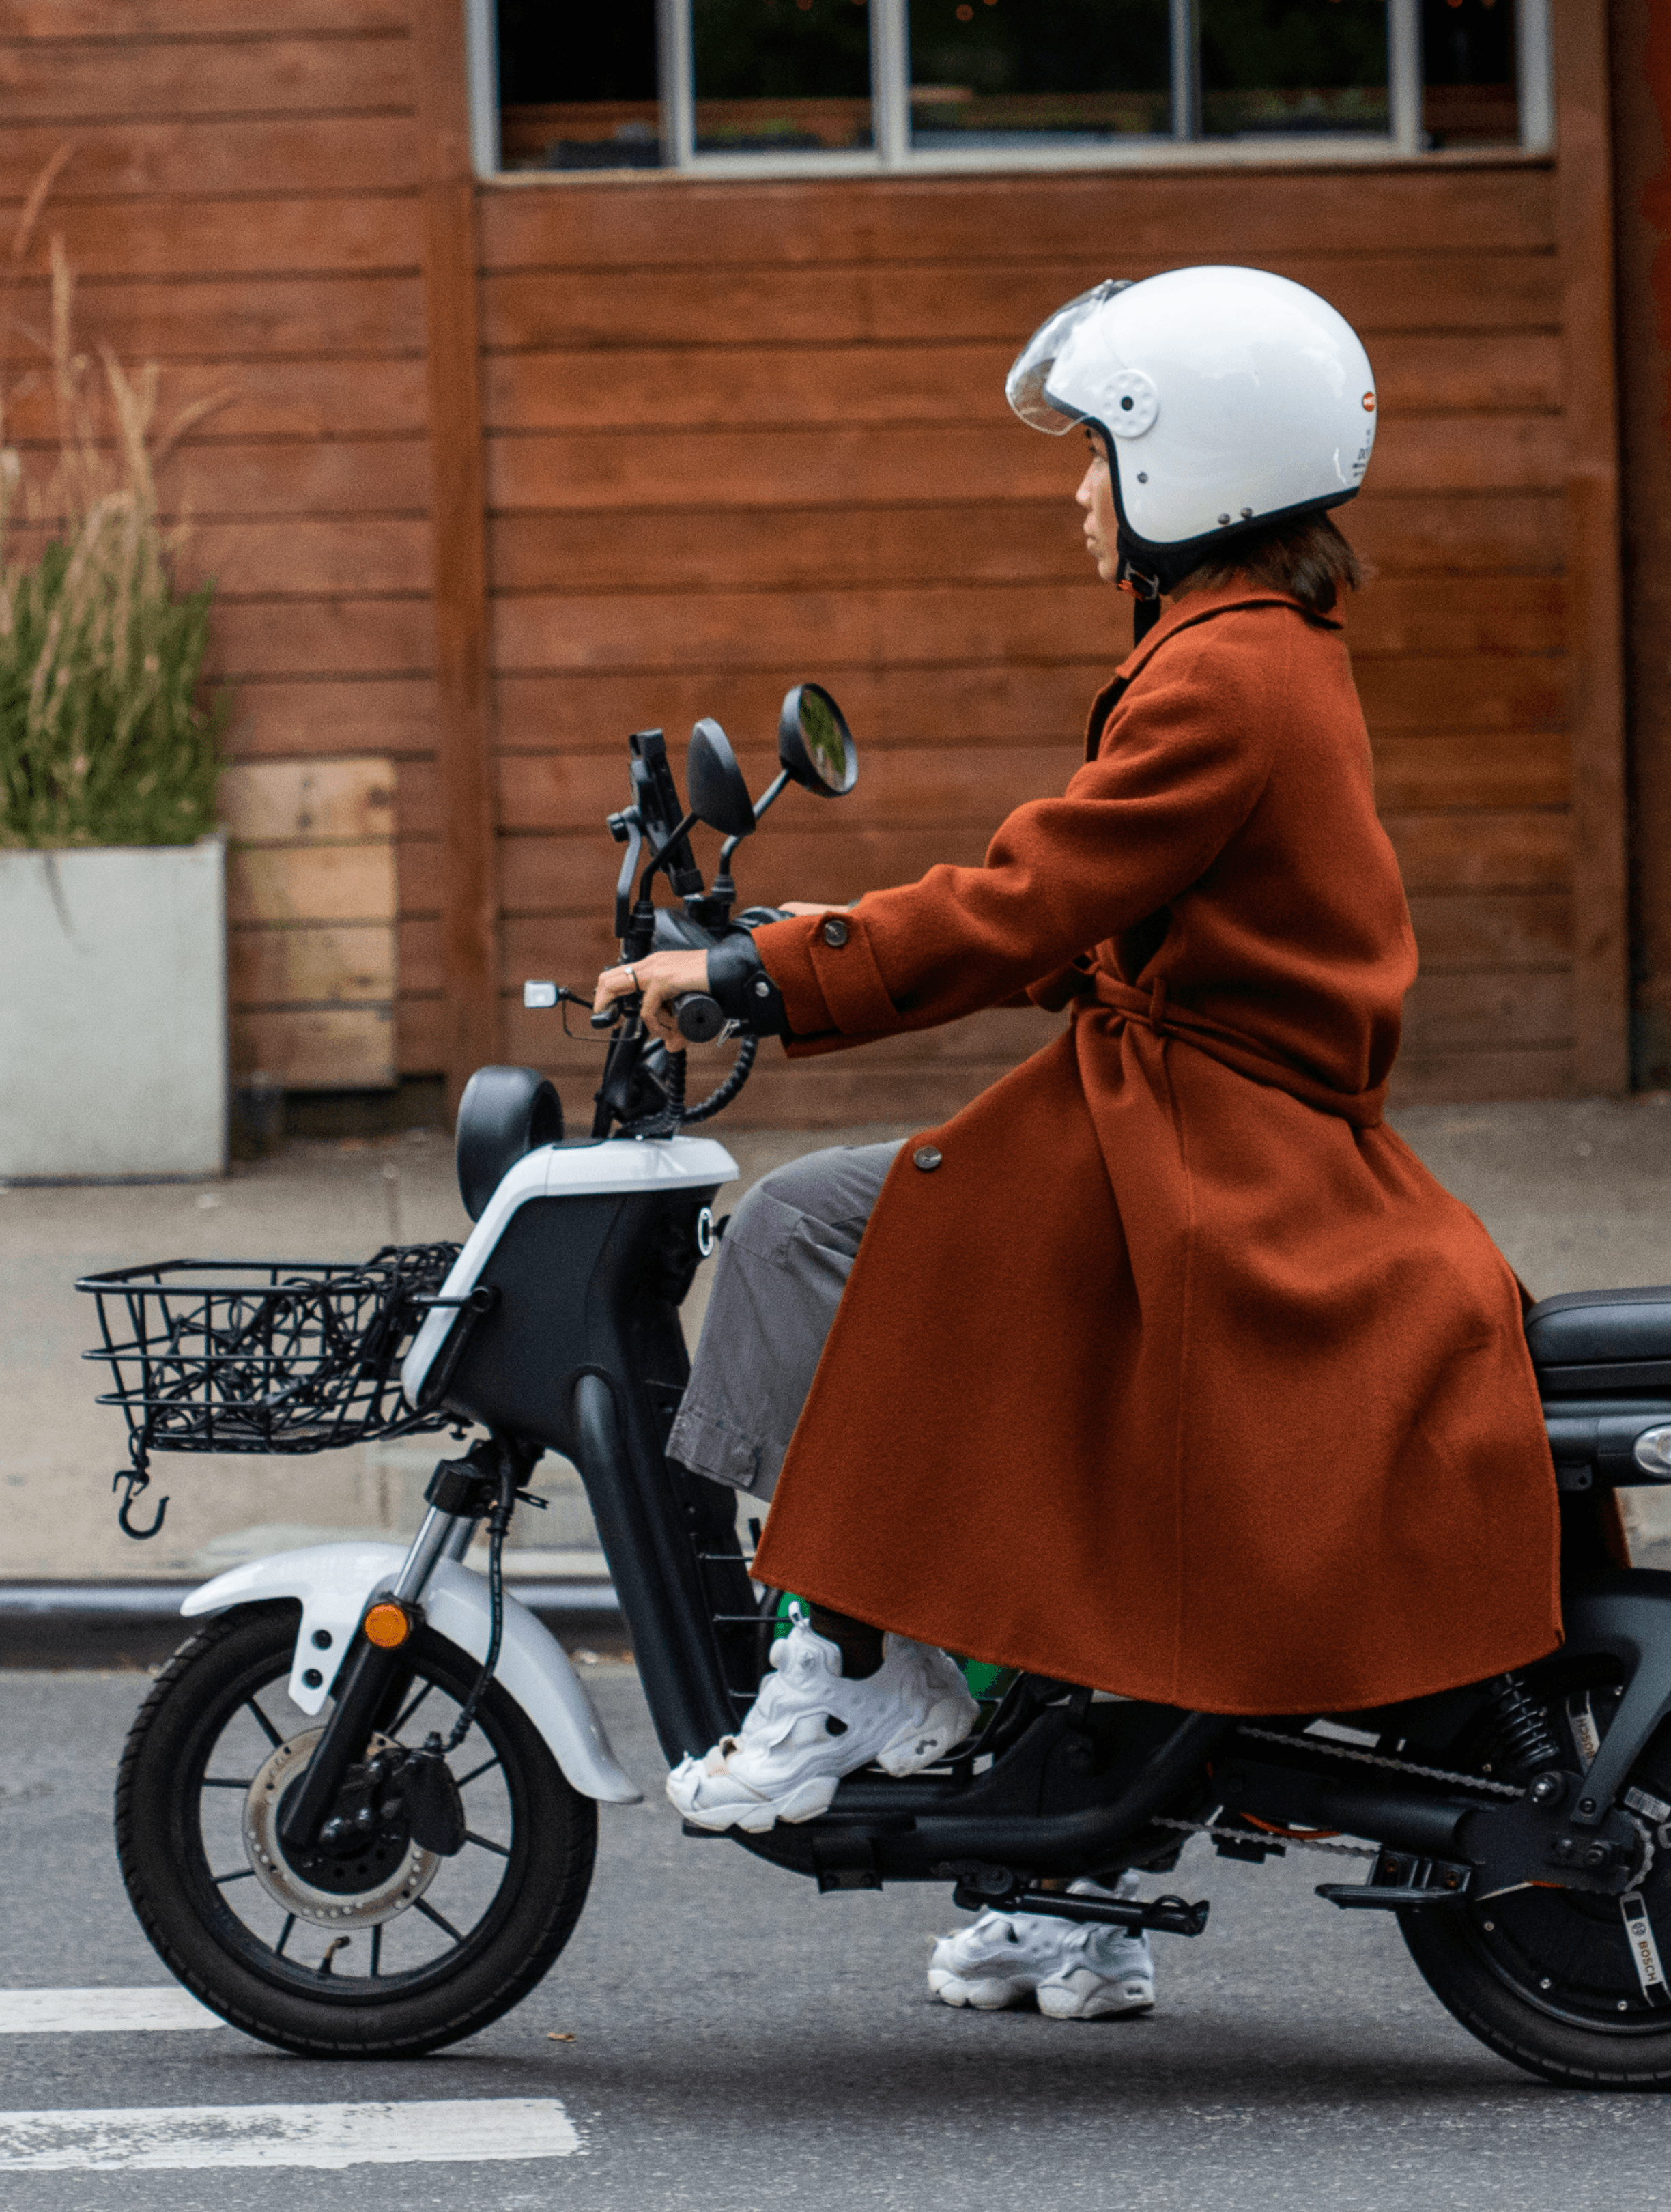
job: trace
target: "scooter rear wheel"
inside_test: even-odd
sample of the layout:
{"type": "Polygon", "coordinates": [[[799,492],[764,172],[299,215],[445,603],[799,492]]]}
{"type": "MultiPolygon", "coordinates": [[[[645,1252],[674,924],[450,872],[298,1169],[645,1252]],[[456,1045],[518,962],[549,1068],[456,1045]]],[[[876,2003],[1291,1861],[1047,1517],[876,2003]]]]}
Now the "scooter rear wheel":
{"type": "MultiPolygon", "coordinates": [[[[252,2036],[313,2057],[413,2057],[474,2033],[516,2004],[544,1975],[570,1936],[588,1890],[596,1844],[596,1806],[568,1784],[533,1725],[497,1684],[490,1685],[470,1734],[449,1762],[463,1790],[470,1838],[458,1856],[441,1859],[415,1844],[401,1816],[376,1815],[363,1845],[294,1865],[277,1844],[274,1810],[283,1787],[303,1767],[325,1717],[301,1715],[287,1696],[298,1618],[293,1603],[245,1607],[208,1621],[169,1661],[134,1720],[118,1776],[116,1826],[121,1870],[140,1923],[169,1970],[210,2008],[252,2036]]],[[[435,1726],[444,1737],[477,1675],[477,1662],[426,1629],[411,1644],[412,1683],[383,1736],[414,1747],[435,1726]]]]}
{"type": "MultiPolygon", "coordinates": [[[[1541,2079],[1572,2087],[1626,2090],[1671,2090],[1671,2012],[1649,2004],[1631,1962],[1617,1899],[1530,1887],[1459,1909],[1416,1909],[1399,1914],[1406,1944],[1431,1989],[1461,2026],[1502,2056],[1541,2079]]],[[[1671,1888],[1657,1870],[1643,1891],[1662,1955],[1671,1954],[1671,1888]]]]}

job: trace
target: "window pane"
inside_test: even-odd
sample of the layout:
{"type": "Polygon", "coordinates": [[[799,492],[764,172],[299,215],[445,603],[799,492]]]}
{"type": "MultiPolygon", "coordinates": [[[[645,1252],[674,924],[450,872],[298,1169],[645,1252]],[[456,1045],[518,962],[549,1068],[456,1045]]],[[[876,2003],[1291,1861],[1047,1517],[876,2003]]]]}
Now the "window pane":
{"type": "Polygon", "coordinates": [[[869,148],[872,143],[868,7],[866,0],[691,0],[695,87],[695,143],[699,152],[763,153],[869,148]]]}
{"type": "Polygon", "coordinates": [[[502,167],[507,169],[544,168],[577,169],[659,166],[662,157],[658,99],[655,0],[615,0],[609,9],[583,10],[554,5],[552,0],[497,0],[497,29],[502,167]]]}
{"type": "Polygon", "coordinates": [[[1168,134],[1171,129],[1168,0],[909,0],[910,139],[915,148],[997,148],[1096,143],[1120,136],[1168,134]]]}
{"type": "Polygon", "coordinates": [[[1424,127],[1433,147],[1518,143],[1519,125],[1513,0],[1423,0],[1424,127]]]}
{"type": "Polygon", "coordinates": [[[1389,131],[1386,0],[1199,0],[1201,128],[1206,136],[1389,131]]]}

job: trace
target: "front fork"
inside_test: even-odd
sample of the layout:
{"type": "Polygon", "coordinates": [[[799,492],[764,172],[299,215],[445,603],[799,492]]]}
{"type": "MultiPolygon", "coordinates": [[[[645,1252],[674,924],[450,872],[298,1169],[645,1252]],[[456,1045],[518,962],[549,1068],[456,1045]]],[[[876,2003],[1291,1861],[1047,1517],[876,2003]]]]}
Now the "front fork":
{"type": "MultiPolygon", "coordinates": [[[[380,1646],[365,1635],[363,1620],[343,1669],[332,1712],[301,1777],[285,1796],[277,1827],[278,1839],[288,1853],[306,1852],[315,1844],[351,1767],[364,1758],[369,1738],[397,1717],[414,1675],[406,1638],[392,1649],[380,1646]]],[[[429,1508],[392,1589],[376,1593],[368,1606],[390,1602],[415,1612],[436,1566],[444,1559],[462,1561],[479,1522],[500,1499],[503,1458],[515,1448],[495,1439],[477,1444],[460,1460],[440,1462],[425,1492],[429,1508]]],[[[525,1454],[512,1462],[514,1474],[526,1477],[525,1454]]]]}

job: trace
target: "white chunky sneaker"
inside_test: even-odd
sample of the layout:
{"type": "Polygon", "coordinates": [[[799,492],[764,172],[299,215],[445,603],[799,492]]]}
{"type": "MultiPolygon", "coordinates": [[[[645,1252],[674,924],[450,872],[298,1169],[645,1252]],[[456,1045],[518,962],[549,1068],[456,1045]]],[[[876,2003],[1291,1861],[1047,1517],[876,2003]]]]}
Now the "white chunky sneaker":
{"type": "MultiPolygon", "coordinates": [[[[1090,2019],[1150,2010],[1154,2003],[1152,1965],[1148,1935],[1101,1923],[1075,1923],[1046,1915],[987,1910],[968,1927],[936,1942],[927,1973],[930,1996],[952,2006],[999,2010],[1035,1996],[1040,2012],[1055,2019],[1090,2019]]],[[[1068,1893],[1127,1900],[1138,1894],[1139,1877],[1127,1870],[1111,1890],[1084,1879],[1072,1884],[1068,1893]]]]}
{"type": "Polygon", "coordinates": [[[813,1820],[828,1808],[840,1778],[874,1761],[896,1778],[908,1775],[942,1759],[970,1731],[979,1711],[958,1668],[944,1652],[887,1633],[882,1666],[869,1677],[850,1681],[842,1678],[841,1650],[802,1620],[773,1646],[769,1673],[739,1733],[722,1739],[704,1758],[688,1755],[667,1778],[667,1796],[686,1820],[702,1828],[763,1832],[780,1820],[793,1823],[813,1820]]]}

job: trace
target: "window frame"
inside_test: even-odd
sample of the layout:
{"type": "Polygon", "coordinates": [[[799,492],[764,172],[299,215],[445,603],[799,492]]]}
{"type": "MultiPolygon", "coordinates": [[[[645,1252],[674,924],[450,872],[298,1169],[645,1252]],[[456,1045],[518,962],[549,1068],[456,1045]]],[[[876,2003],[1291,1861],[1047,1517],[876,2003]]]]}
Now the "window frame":
{"type": "Polygon", "coordinates": [[[914,149],[909,143],[908,0],[871,0],[873,148],[867,149],[750,154],[701,153],[694,146],[694,74],[689,0],[656,0],[662,142],[673,158],[656,169],[599,172],[501,169],[495,0],[465,0],[473,165],[479,178],[494,183],[567,185],[625,177],[635,181],[863,177],[1217,166],[1312,167],[1395,161],[1482,163],[1549,155],[1555,145],[1550,0],[1516,0],[1520,138],[1516,145],[1433,150],[1421,145],[1420,0],[1388,0],[1390,130],[1387,134],[1250,135],[1226,140],[1193,136],[1195,0],[1171,0],[1172,132],[1075,146],[914,149]]]}

